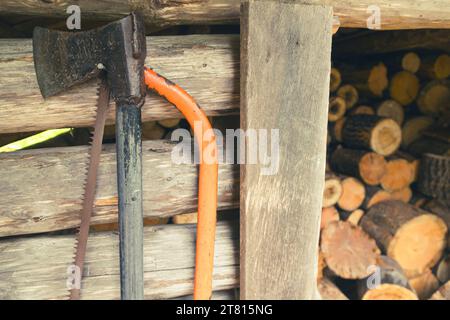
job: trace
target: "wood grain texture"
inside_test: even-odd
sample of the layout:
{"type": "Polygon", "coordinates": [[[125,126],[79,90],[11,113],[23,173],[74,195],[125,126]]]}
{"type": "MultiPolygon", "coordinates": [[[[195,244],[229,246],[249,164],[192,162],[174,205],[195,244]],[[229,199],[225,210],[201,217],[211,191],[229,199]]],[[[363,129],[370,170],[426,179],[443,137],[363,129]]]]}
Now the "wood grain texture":
{"type": "MultiPolygon", "coordinates": [[[[74,235],[52,236],[44,235],[40,236],[5,239],[0,242],[0,299],[65,299],[68,292],[66,288],[67,268],[73,263],[71,258],[75,239],[74,235]]],[[[146,299],[164,299],[188,295],[193,292],[196,226],[163,225],[165,226],[144,227],[144,282],[146,299]]],[[[85,276],[82,283],[81,299],[116,299],[120,298],[119,277],[119,241],[117,232],[102,232],[89,235],[85,267],[85,276]]],[[[214,290],[220,290],[238,287],[238,270],[239,260],[238,227],[236,222],[218,222],[217,228],[213,285],[214,290]]]]}
{"type": "MultiPolygon", "coordinates": [[[[85,19],[106,20],[113,20],[124,16],[133,10],[140,10],[144,14],[147,30],[182,24],[198,24],[239,23],[239,10],[240,0],[135,0],[131,1],[109,0],[92,1],[86,0],[81,0],[76,2],[80,6],[85,19]]],[[[295,2],[305,4],[328,5],[333,7],[334,15],[339,17],[341,27],[367,28],[367,20],[371,14],[367,12],[368,6],[376,4],[381,9],[381,29],[410,29],[433,28],[450,28],[450,10],[447,0],[430,0],[426,1],[420,0],[379,0],[375,3],[371,0],[351,0],[347,1],[335,0],[284,0],[284,2],[295,2]]],[[[0,4],[0,12],[7,14],[26,14],[34,16],[67,18],[66,9],[68,3],[56,1],[4,0],[0,4]]]]}
{"type": "Polygon", "coordinates": [[[279,171],[272,175],[262,175],[262,164],[241,166],[241,299],[313,299],[316,289],[317,251],[325,166],[326,131],[328,104],[332,14],[330,7],[288,4],[277,1],[250,1],[242,6],[241,33],[241,129],[279,129],[279,171]]]}
{"type": "MultiPolygon", "coordinates": [[[[239,113],[239,37],[231,35],[193,35],[184,36],[147,37],[147,55],[146,64],[181,86],[194,97],[208,115],[223,115],[239,113]]],[[[94,123],[97,86],[95,80],[75,87],[57,96],[44,100],[40,93],[36,79],[33,61],[31,40],[0,39],[0,133],[42,130],[51,128],[92,126],[94,123]]],[[[162,98],[153,93],[149,93],[146,98],[146,102],[142,109],[142,121],[148,121],[183,117],[177,109],[162,98]]],[[[115,105],[112,101],[107,124],[114,123],[115,113],[115,105]]]]}
{"type": "MultiPolygon", "coordinates": [[[[4,236],[43,232],[77,227],[80,221],[81,200],[87,160],[87,147],[60,148],[40,149],[0,154],[0,236],[4,236]]],[[[143,199],[144,217],[166,217],[197,210],[197,187],[198,179],[197,166],[192,164],[174,164],[171,159],[171,152],[174,144],[168,141],[143,141],[143,199]]],[[[117,222],[116,158],[114,145],[104,145],[99,167],[97,192],[92,224],[117,222]]],[[[238,207],[239,174],[237,165],[219,165],[219,182],[218,201],[219,209],[234,208],[238,207]]]]}

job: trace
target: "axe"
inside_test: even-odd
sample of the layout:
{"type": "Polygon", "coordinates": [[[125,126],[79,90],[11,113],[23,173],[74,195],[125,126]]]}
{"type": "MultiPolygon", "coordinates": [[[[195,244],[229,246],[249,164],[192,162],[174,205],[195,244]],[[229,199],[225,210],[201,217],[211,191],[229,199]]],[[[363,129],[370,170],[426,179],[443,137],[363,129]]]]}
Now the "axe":
{"type": "MultiPolygon", "coordinates": [[[[42,94],[44,98],[58,94],[73,86],[98,76],[102,75],[116,104],[116,129],[117,179],[119,202],[120,278],[122,299],[143,299],[143,238],[141,140],[141,108],[144,102],[147,87],[165,98],[180,110],[194,129],[196,140],[200,147],[201,155],[208,161],[201,161],[199,173],[198,218],[194,286],[194,299],[209,299],[211,295],[217,201],[217,183],[218,177],[217,147],[214,133],[208,135],[204,133],[212,129],[207,117],[192,97],[179,86],[148,68],[144,67],[146,48],[144,25],[141,15],[133,13],[127,17],[97,29],[81,32],[63,32],[36,27],[33,36],[33,50],[37,79],[42,94]]],[[[91,152],[91,158],[86,186],[84,203],[80,231],[78,242],[82,239],[83,245],[78,247],[75,265],[82,269],[86,247],[89,224],[95,193],[95,176],[101,149],[101,138],[95,136],[91,152]]],[[[107,113],[98,111],[95,130],[102,132],[107,113]]],[[[108,93],[104,89],[98,98],[106,105],[107,101],[105,97],[108,93]]],[[[79,291],[75,296],[79,298],[79,291]]]]}
{"type": "Polygon", "coordinates": [[[141,107],[144,102],[146,91],[143,75],[146,52],[145,34],[143,21],[140,15],[133,13],[127,17],[100,28],[83,32],[63,32],[36,27],[33,34],[33,50],[37,79],[43,98],[55,95],[75,85],[96,77],[103,71],[112,97],[116,104],[116,138],[117,176],[119,215],[120,263],[121,299],[143,299],[143,232],[141,154],[141,107]]]}

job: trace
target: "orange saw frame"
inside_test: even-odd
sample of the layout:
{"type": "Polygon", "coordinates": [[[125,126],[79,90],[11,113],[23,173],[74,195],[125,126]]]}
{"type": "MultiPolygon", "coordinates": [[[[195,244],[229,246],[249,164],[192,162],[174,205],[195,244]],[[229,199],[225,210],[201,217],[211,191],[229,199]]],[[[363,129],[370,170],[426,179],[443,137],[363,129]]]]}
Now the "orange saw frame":
{"type": "Polygon", "coordinates": [[[194,135],[200,150],[200,160],[198,198],[198,214],[195,267],[194,286],[194,300],[206,300],[211,298],[212,290],[212,281],[214,257],[214,248],[216,224],[217,197],[218,183],[218,163],[216,138],[213,132],[211,124],[205,114],[194,100],[187,92],[177,85],[149,68],[144,67],[144,76],[145,82],[149,89],[153,90],[173,104],[184,116],[194,131],[194,135]]]}

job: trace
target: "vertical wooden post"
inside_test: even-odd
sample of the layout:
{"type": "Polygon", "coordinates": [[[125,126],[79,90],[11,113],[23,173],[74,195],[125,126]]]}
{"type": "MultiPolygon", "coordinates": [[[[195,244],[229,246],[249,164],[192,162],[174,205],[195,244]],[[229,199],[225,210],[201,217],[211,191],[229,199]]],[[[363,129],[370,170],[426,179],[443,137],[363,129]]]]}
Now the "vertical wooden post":
{"type": "MultiPolygon", "coordinates": [[[[261,154],[257,164],[245,164],[241,170],[241,299],[313,299],[316,292],[317,253],[321,204],[324,181],[326,145],[326,131],[331,57],[332,9],[326,6],[304,5],[272,0],[265,1],[249,0],[242,4],[241,21],[241,128],[246,131],[253,129],[269,130],[267,136],[271,136],[271,129],[279,129],[279,165],[276,174],[263,175],[263,169],[269,165],[261,163],[261,154]]],[[[247,134],[246,141],[247,151],[255,146],[247,134]]]]}

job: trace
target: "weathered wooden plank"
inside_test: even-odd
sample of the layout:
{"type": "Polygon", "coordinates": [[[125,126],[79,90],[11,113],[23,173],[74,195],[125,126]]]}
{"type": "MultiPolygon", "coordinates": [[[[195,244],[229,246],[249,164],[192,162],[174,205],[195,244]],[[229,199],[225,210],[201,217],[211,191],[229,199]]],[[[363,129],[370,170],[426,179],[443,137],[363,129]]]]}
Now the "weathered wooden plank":
{"type": "MultiPolygon", "coordinates": [[[[67,268],[73,263],[72,258],[75,238],[73,235],[51,236],[41,236],[4,239],[0,243],[0,299],[64,299],[68,292],[66,288],[67,268]]],[[[194,272],[196,225],[165,225],[144,228],[144,265],[145,299],[162,299],[187,295],[192,292],[194,272]]],[[[120,298],[119,287],[119,241],[117,232],[103,232],[91,234],[88,242],[84,276],[81,299],[116,299],[120,298]]],[[[238,286],[238,277],[239,251],[237,223],[232,221],[218,222],[215,249],[215,263],[213,283],[214,290],[228,289],[238,286]]]]}
{"type": "MultiPolygon", "coordinates": [[[[148,56],[146,63],[157,71],[180,85],[194,97],[208,115],[222,115],[238,113],[239,91],[239,37],[231,35],[195,35],[191,36],[147,37],[148,56]]],[[[59,95],[45,100],[41,96],[36,79],[33,61],[31,41],[15,39],[11,40],[0,39],[0,133],[42,130],[51,128],[92,126],[94,122],[97,87],[95,81],[78,86],[59,95]]],[[[183,117],[176,108],[154,93],[149,93],[142,109],[142,117],[144,121],[183,117]]],[[[115,108],[111,107],[107,123],[114,123],[115,108]]]]}
{"type": "MultiPolygon", "coordinates": [[[[162,1],[150,0],[135,0],[131,1],[109,0],[94,1],[82,0],[76,2],[81,8],[82,18],[99,20],[113,20],[122,17],[133,10],[139,9],[143,12],[149,30],[175,25],[186,24],[200,24],[239,23],[239,10],[240,0],[166,0],[162,1]]],[[[284,2],[294,2],[306,4],[328,5],[333,7],[334,14],[340,18],[341,26],[346,27],[367,28],[367,20],[371,14],[366,9],[371,5],[377,5],[381,11],[381,21],[383,29],[410,29],[433,28],[450,28],[450,8],[448,0],[379,0],[375,2],[371,0],[284,0],[284,2]]],[[[0,12],[7,14],[25,14],[35,16],[64,18],[68,16],[66,12],[67,2],[51,1],[5,0],[0,3],[0,12]]]]}
{"type": "Polygon", "coordinates": [[[325,166],[326,132],[330,65],[332,12],[331,7],[288,4],[277,1],[263,1],[251,0],[243,6],[241,25],[241,128],[248,129],[279,130],[279,171],[272,175],[262,175],[262,164],[241,166],[241,297],[245,299],[311,299],[315,297],[319,226],[325,166]]]}
{"type": "MultiPolygon", "coordinates": [[[[45,232],[76,227],[80,220],[81,200],[87,160],[87,147],[58,148],[40,149],[0,154],[0,236],[45,232]]],[[[143,197],[144,217],[166,217],[181,213],[194,212],[197,208],[197,183],[198,177],[197,166],[193,164],[176,164],[171,159],[171,152],[174,144],[167,141],[143,141],[143,197]]],[[[117,222],[117,199],[115,145],[104,145],[99,168],[97,193],[92,224],[117,222]]],[[[233,208],[238,207],[239,177],[238,166],[225,164],[219,166],[219,186],[218,197],[219,209],[233,208]]]]}

